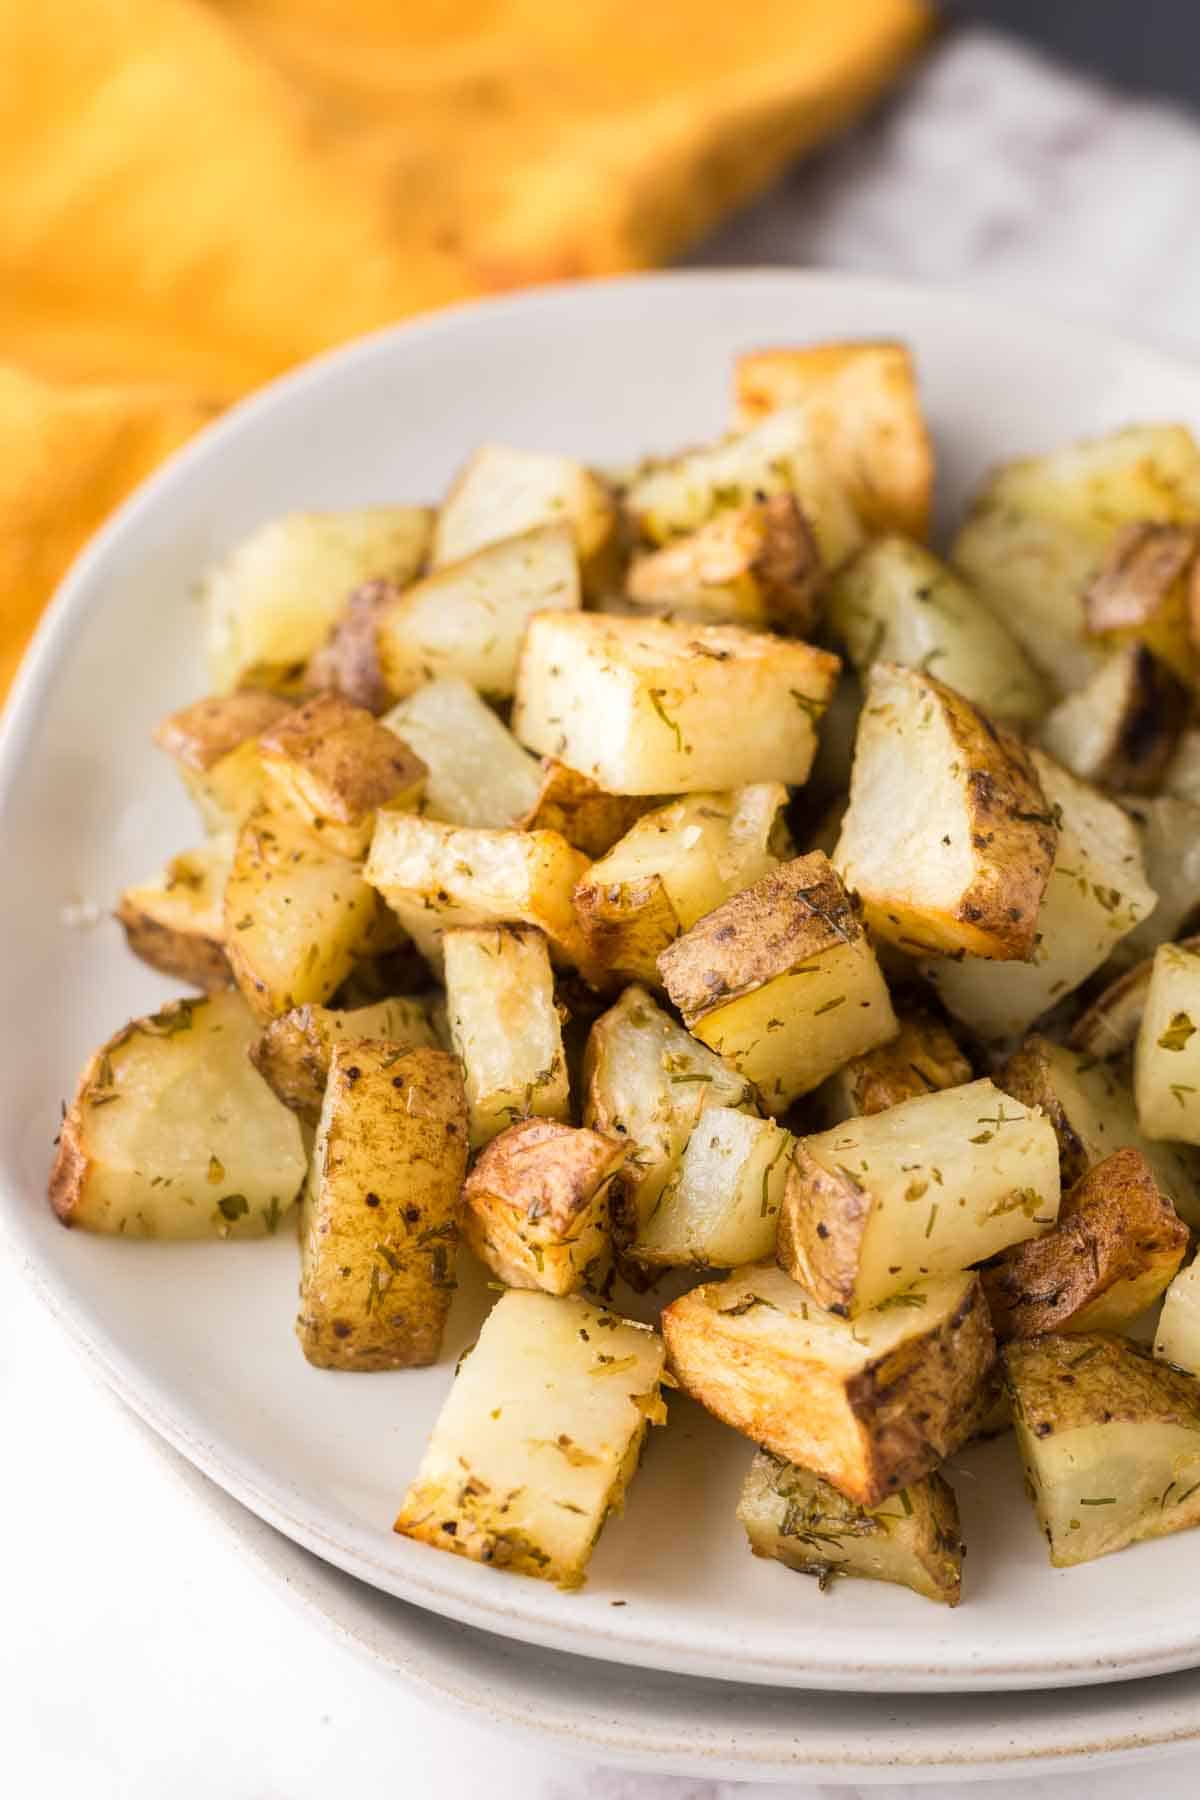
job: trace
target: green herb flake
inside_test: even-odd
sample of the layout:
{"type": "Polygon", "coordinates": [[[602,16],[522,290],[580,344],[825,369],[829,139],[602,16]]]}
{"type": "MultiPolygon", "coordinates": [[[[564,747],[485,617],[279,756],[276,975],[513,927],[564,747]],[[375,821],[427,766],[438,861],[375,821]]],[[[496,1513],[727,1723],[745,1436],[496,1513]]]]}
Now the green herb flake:
{"type": "Polygon", "coordinates": [[[1180,1052],[1184,1050],[1196,1029],[1187,1013],[1181,1011],[1173,1014],[1169,1024],[1157,1040],[1158,1047],[1170,1052],[1180,1052]]]}
{"type": "Polygon", "coordinates": [[[226,1220],[233,1222],[249,1213],[249,1204],[245,1196],[241,1193],[224,1196],[218,1201],[218,1210],[226,1220]]]}
{"type": "Polygon", "coordinates": [[[674,733],[677,750],[682,753],[685,749],[682,732],[677,722],[668,713],[663,705],[662,700],[666,690],[653,688],[648,690],[651,703],[660,720],[674,733]]]}

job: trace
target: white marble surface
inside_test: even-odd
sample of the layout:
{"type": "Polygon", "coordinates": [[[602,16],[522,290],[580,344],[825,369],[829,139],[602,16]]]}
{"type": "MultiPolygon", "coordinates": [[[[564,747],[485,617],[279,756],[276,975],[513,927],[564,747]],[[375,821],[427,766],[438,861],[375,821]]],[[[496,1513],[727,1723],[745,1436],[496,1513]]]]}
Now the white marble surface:
{"type": "MultiPolygon", "coordinates": [[[[0,1266],[0,1417],[4,1418],[0,1527],[5,1556],[0,1654],[0,1708],[5,1792],[26,1800],[163,1800],[342,1800],[731,1800],[735,1785],[604,1770],[494,1738],[468,1722],[447,1720],[308,1630],[207,1523],[108,1398],[98,1392],[38,1306],[0,1266]]],[[[1140,335],[1200,349],[1200,262],[1187,233],[1200,174],[1200,129],[1178,114],[1118,100],[980,32],[951,38],[872,124],[792,176],[769,200],[726,228],[695,260],[824,264],[972,286],[1108,320],[1140,335]]],[[[1200,1757],[1154,1761],[1143,1777],[1128,1769],[992,1783],[993,1800],[1124,1800],[1144,1778],[1159,1800],[1191,1800],[1200,1789],[1200,1757]]],[[[795,1784],[751,1790],[791,1800],[854,1794],[854,1789],[795,1784]]],[[[885,1800],[938,1791],[896,1786],[869,1790],[885,1800]]]]}

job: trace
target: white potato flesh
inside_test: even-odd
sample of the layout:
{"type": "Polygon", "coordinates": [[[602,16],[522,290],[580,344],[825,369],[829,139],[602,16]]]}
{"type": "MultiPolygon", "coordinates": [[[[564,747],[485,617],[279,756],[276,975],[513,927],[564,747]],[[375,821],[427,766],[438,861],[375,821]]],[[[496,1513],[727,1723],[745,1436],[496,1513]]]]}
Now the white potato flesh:
{"type": "Polygon", "coordinates": [[[520,746],[498,716],[466,681],[448,677],[423,685],[384,715],[380,722],[400,736],[427,766],[422,813],[450,824],[499,829],[524,816],[536,802],[542,779],[539,762],[520,746]]]}
{"type": "Polygon", "coordinates": [[[530,1290],[510,1290],[499,1299],[459,1369],[394,1528],[403,1534],[461,1555],[573,1587],[581,1584],[594,1545],[607,1516],[621,1506],[648,1424],[666,1419],[659,1389],[665,1352],[661,1337],[645,1326],[625,1321],[575,1296],[553,1296],[530,1290]]]}
{"type": "Polygon", "coordinates": [[[766,1257],[773,1251],[792,1137],[771,1120],[755,1118],[739,1110],[710,1106],[697,1121],[678,1167],[630,1250],[635,1260],[648,1265],[734,1267],[766,1257]]]}
{"type": "Polygon", "coordinates": [[[1166,1290],[1154,1342],[1154,1352],[1157,1357],[1191,1374],[1200,1376],[1200,1261],[1194,1261],[1177,1275],[1166,1290]]]}
{"type": "Polygon", "coordinates": [[[1084,685],[1105,659],[1103,645],[1084,636],[1084,593],[1101,560],[1100,546],[1065,522],[1016,510],[988,490],[952,544],[951,560],[1019,643],[1057,695],[1084,685]]]}
{"type": "Polygon", "coordinates": [[[204,594],[206,653],[217,691],[231,690],[243,675],[256,668],[280,669],[303,663],[323,642],[336,621],[350,591],[368,580],[383,577],[404,585],[413,579],[429,547],[433,513],[426,507],[401,506],[289,515],[261,525],[208,574],[204,594]]]}
{"type": "Polygon", "coordinates": [[[573,530],[579,557],[585,561],[596,556],[606,545],[616,524],[612,497],[603,482],[583,465],[567,457],[490,444],[477,449],[456,478],[437,517],[432,556],[434,568],[456,562],[493,543],[544,525],[567,523],[573,530]]]}
{"type": "Polygon", "coordinates": [[[443,940],[448,1021],[452,1045],[464,1067],[471,1145],[478,1147],[521,1118],[534,1116],[565,1120],[569,1111],[569,1083],[546,938],[540,932],[526,929],[484,928],[449,930],[443,940]]]}
{"type": "Polygon", "coordinates": [[[1121,1420],[1057,1432],[1031,1446],[1029,1466],[1036,1471],[1035,1488],[1038,1517],[1051,1545],[1051,1561],[1058,1567],[1078,1566],[1147,1536],[1159,1536],[1196,1524],[1198,1511],[1196,1497],[1200,1484],[1200,1419],[1193,1425],[1121,1420]]]}
{"type": "Polygon", "coordinates": [[[1139,1125],[1149,1138],[1200,1144],[1200,956],[1171,943],[1157,950],[1135,1048],[1134,1087],[1139,1125]]]}
{"type": "Polygon", "coordinates": [[[1181,734],[1173,756],[1164,775],[1163,786],[1165,794],[1200,805],[1200,728],[1193,727],[1184,730],[1181,734]]]}
{"type": "Polygon", "coordinates": [[[1121,803],[1136,825],[1147,882],[1159,897],[1151,913],[1121,942],[1119,953],[1123,960],[1151,955],[1158,945],[1177,938],[1200,907],[1200,803],[1165,794],[1149,798],[1141,796],[1123,798],[1121,803]]]}

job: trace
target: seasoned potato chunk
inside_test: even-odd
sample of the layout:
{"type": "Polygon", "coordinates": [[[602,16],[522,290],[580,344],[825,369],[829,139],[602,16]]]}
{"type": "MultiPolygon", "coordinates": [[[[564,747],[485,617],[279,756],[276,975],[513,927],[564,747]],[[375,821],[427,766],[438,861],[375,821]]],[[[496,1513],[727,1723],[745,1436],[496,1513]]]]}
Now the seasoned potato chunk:
{"type": "Polygon", "coordinates": [[[685,1390],[711,1412],[774,1454],[814,1471],[862,1506],[873,1507],[926,1474],[964,1442],[975,1426],[974,1400],[994,1360],[994,1339],[978,1277],[967,1273],[923,1280],[899,1303],[864,1313],[851,1323],[820,1308],[816,1301],[779,1269],[760,1264],[694,1289],[668,1306],[661,1315],[671,1368],[685,1390]]]}
{"type": "Polygon", "coordinates": [[[735,385],[738,424],[747,427],[779,408],[798,408],[806,415],[815,445],[851,498],[861,518],[873,531],[899,530],[921,539],[927,534],[934,473],[933,449],[921,407],[913,358],[905,344],[885,341],[839,342],[746,352],[736,360],[735,385]]]}
{"type": "Polygon", "coordinates": [[[574,891],[574,904],[584,936],[598,965],[631,979],[657,984],[657,956],[678,934],[777,866],[791,848],[782,814],[788,790],[780,783],[762,783],[732,792],[688,795],[642,816],[604,858],[593,864],[574,891]]]}
{"type": "Polygon", "coordinates": [[[897,1028],[887,988],[853,902],[824,854],[818,852],[790,861],[706,916],[662,953],[658,967],[671,1000],[680,1010],[689,1029],[755,1084],[769,1110],[777,1114],[851,1058],[893,1037],[897,1028]]]}
{"type": "Polygon", "coordinates": [[[647,1221],[706,1108],[735,1108],[757,1114],[755,1093],[747,1080],[686,1032],[639,987],[631,985],[591,1028],[584,1060],[584,1122],[595,1130],[616,1135],[628,1145],[627,1186],[622,1214],[613,1216],[618,1238],[625,1245],[647,1221]]]}
{"type": "Polygon", "coordinates": [[[541,783],[533,804],[515,823],[523,830],[555,830],[589,858],[601,858],[632,828],[639,818],[659,804],[659,796],[616,796],[554,758],[542,758],[541,783]]]}
{"type": "Polygon", "coordinates": [[[1023,960],[1033,949],[1039,909],[1055,856],[1056,830],[1037,773],[1025,748],[960,696],[929,675],[887,662],[871,667],[856,744],[849,806],[833,861],[848,886],[860,895],[871,928],[909,953],[969,954],[998,960],[1023,960]]]}
{"type": "Polygon", "coordinates": [[[953,1606],[960,1600],[963,1550],[957,1505],[952,1488],[936,1473],[917,1481],[873,1509],[860,1507],[812,1472],[761,1449],[755,1456],[743,1484],[737,1512],[754,1554],[817,1578],[824,1589],[836,1576],[860,1577],[903,1585],[928,1599],[953,1606]]]}
{"type": "Polygon", "coordinates": [[[208,832],[223,834],[235,829],[262,800],[265,780],[258,740],[261,733],[290,710],[288,702],[274,695],[258,692],[244,692],[204,699],[163,719],[154,731],[154,742],[172,758],[208,832]]]}
{"type": "Polygon", "coordinates": [[[449,678],[429,683],[393,707],[380,722],[400,737],[427,767],[421,812],[444,823],[499,830],[525,818],[538,792],[540,777],[537,761],[519,745],[498,716],[466,682],[449,678]]]}
{"type": "Polygon", "coordinates": [[[1200,804],[1168,795],[1145,797],[1122,797],[1123,808],[1134,823],[1147,883],[1158,898],[1153,908],[1117,946],[1118,961],[1151,955],[1159,945],[1178,938],[1200,911],[1200,804]]]}
{"type": "Polygon", "coordinates": [[[408,1049],[385,1040],[347,1040],[332,1046],[329,1075],[301,1215],[301,1280],[297,1335],[306,1358],[317,1367],[365,1372],[425,1365],[437,1360],[453,1289],[467,1154],[466,1107],[456,1059],[442,1050],[408,1049]]]}
{"type": "Polygon", "coordinates": [[[837,577],[830,592],[829,619],[856,669],[863,675],[880,659],[927,672],[1002,723],[1018,728],[1038,721],[1048,706],[1046,683],[1001,621],[973,592],[965,581],[925,547],[894,535],[868,544],[837,577]]]}
{"type": "Polygon", "coordinates": [[[1101,965],[1155,904],[1156,895],[1147,881],[1134,826],[1118,806],[1069,774],[1036,749],[1029,753],[1058,831],[1057,851],[1036,922],[1036,933],[1031,961],[998,966],[975,957],[924,963],[923,970],[949,1011],[987,1040],[1017,1036],[1101,965]]]}
{"type": "Polygon", "coordinates": [[[481,1562],[573,1587],[582,1585],[588,1560],[608,1514],[621,1511],[626,1489],[635,1472],[648,1424],[666,1421],[659,1387],[664,1355],[662,1339],[647,1327],[617,1317],[579,1298],[511,1290],[493,1308],[469,1357],[462,1363],[394,1527],[403,1535],[481,1562]]]}
{"type": "Polygon", "coordinates": [[[455,480],[437,516],[432,559],[435,569],[456,563],[487,546],[543,526],[567,523],[572,529],[586,585],[591,586],[610,572],[617,515],[611,492],[597,475],[571,458],[488,443],[473,453],[455,480]]]}
{"type": "Polygon", "coordinates": [[[557,1296],[600,1286],[611,1262],[610,1192],[621,1180],[627,1147],[618,1139],[544,1118],[529,1118],[493,1137],[476,1161],[464,1189],[467,1206],[464,1233],[473,1251],[510,1287],[539,1289],[557,1296]]]}
{"type": "Polygon", "coordinates": [[[251,672],[282,671],[305,663],[333,626],[350,591],[371,578],[384,577],[403,584],[413,580],[430,544],[433,516],[427,507],[401,506],[291,515],[267,522],[239,544],[208,576],[204,594],[206,649],[215,687],[226,692],[251,672]]]}
{"type": "Polygon", "coordinates": [[[541,613],[531,622],[522,653],[513,718],[513,732],[528,748],[556,757],[615,794],[663,794],[734,788],[753,781],[805,782],[814,756],[818,723],[834,687],[839,667],[836,657],[806,644],[736,627],[697,625],[675,620],[624,618],[591,613],[541,613]]]}
{"type": "Polygon", "coordinates": [[[1066,768],[1082,779],[1118,791],[1152,793],[1158,788],[1173,754],[1188,708],[1187,690],[1169,668],[1142,643],[1133,643],[1108,658],[1082,688],[1063,699],[1043,720],[1039,735],[1042,746],[1066,768]]]}
{"type": "Polygon", "coordinates": [[[629,597],[643,604],[753,627],[771,627],[805,636],[818,624],[825,581],[818,545],[793,495],[780,494],[719,514],[697,530],[658,549],[634,554],[625,582],[629,597]]]}
{"type": "Polygon", "coordinates": [[[1059,1331],[1119,1330],[1128,1326],[1160,1296],[1180,1266],[1190,1234],[1169,1199],[1161,1193],[1142,1153],[1126,1146],[1092,1167],[1063,1197],[1056,1227],[1043,1236],[1013,1245],[980,1272],[996,1332],[1001,1341],[1059,1331]]]}
{"type": "Polygon", "coordinates": [[[1154,1354],[1162,1360],[1195,1376],[1200,1376],[1200,1261],[1193,1260],[1186,1269],[1175,1276],[1166,1292],[1154,1342],[1154,1354]]]}
{"type": "Polygon", "coordinates": [[[334,1045],[347,1040],[384,1039],[403,1050],[437,1046],[430,1019],[430,1002],[423,998],[392,998],[341,1012],[310,1003],[273,1018],[250,1049],[251,1060],[282,1102],[315,1127],[322,1107],[334,1045]]]}
{"type": "Polygon", "coordinates": [[[1166,943],[1156,953],[1135,1049],[1134,1087],[1139,1125],[1148,1137],[1200,1144],[1200,954],[1166,943]]]}
{"type": "Polygon", "coordinates": [[[332,852],[350,859],[363,858],[370,843],[377,811],[383,806],[404,811],[418,806],[427,774],[424,762],[368,712],[335,693],[317,695],[281,717],[258,740],[268,789],[268,804],[290,811],[303,820],[332,852]]]}
{"type": "Polygon", "coordinates": [[[224,948],[223,894],[233,855],[233,839],[226,836],[212,838],[203,846],[172,857],[160,879],[124,890],[115,912],[130,949],[148,965],[210,993],[233,985],[233,976],[224,948]]]}
{"type": "Polygon", "coordinates": [[[990,1080],[982,1080],[934,1094],[926,1094],[876,1114],[849,1121],[798,1142],[789,1171],[779,1223],[779,1264],[829,1310],[852,1317],[901,1293],[923,1274],[955,1273],[1055,1224],[1060,1188],[1057,1139],[1047,1118],[1000,1093],[990,1080]]]}
{"type": "Polygon", "coordinates": [[[1055,1566],[1075,1566],[1145,1539],[1163,1536],[1200,1523],[1200,1389],[1194,1379],[1154,1361],[1147,1350],[1124,1338],[1094,1333],[1075,1336],[1048,1335],[1009,1344],[1004,1356],[1018,1446],[1025,1465],[1031,1496],[1055,1566]]]}
{"type": "Polygon", "coordinates": [[[850,1060],[825,1083],[819,1094],[819,1107],[830,1126],[846,1119],[874,1114],[926,1093],[962,1086],[972,1080],[972,1068],[947,1027],[929,1011],[918,1008],[898,1014],[898,1034],[889,1042],[850,1060]]]}
{"type": "MultiPolygon", "coordinates": [[[[1072,1048],[1102,1059],[1114,1058],[1131,1049],[1136,1039],[1154,966],[1154,957],[1150,956],[1124,971],[1103,989],[1072,1026],[1068,1039],[1072,1048]]],[[[1200,951],[1200,937],[1192,936],[1180,940],[1180,947],[1189,951],[1200,951]]]]}
{"type": "Polygon", "coordinates": [[[448,1023],[452,1045],[464,1067],[472,1146],[483,1145],[509,1125],[530,1116],[565,1119],[569,1109],[568,1073],[546,939],[540,932],[522,927],[488,927],[449,929],[443,939],[448,1023]]]}
{"type": "Polygon", "coordinates": [[[652,1266],[736,1267],[768,1256],[774,1247],[792,1137],[772,1121],[754,1117],[741,1110],[709,1105],[693,1128],[680,1162],[630,1249],[635,1262],[652,1266]]]}
{"type": "Polygon", "coordinates": [[[74,1100],[64,1116],[48,1195],[62,1223],[100,1233],[170,1239],[261,1236],[273,1232],[295,1199],[304,1177],[305,1157],[298,1120],[275,1098],[246,1055],[258,1032],[254,1019],[239,994],[228,993],[170,1003],[154,1016],[135,1020],[95,1053],[83,1071],[74,1100]]]}

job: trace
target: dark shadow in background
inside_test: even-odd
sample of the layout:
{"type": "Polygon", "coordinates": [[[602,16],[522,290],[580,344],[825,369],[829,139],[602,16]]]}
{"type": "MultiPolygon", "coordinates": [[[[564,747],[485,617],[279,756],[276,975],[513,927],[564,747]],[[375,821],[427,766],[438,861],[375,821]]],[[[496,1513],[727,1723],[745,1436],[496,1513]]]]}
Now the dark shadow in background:
{"type": "Polygon", "coordinates": [[[1075,66],[1103,76],[1128,91],[1167,95],[1200,109],[1200,0],[946,0],[945,10],[949,16],[991,23],[1022,35],[1075,66]]]}

